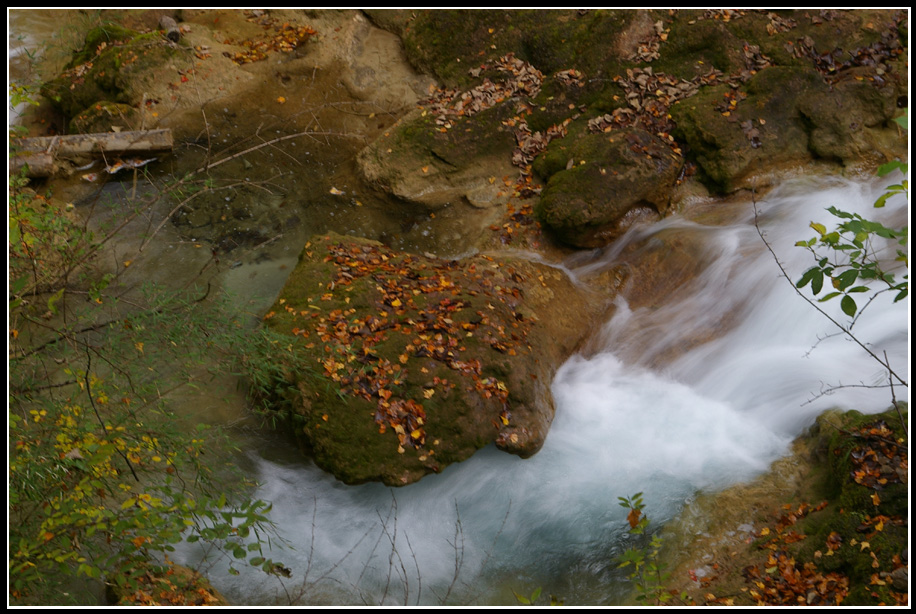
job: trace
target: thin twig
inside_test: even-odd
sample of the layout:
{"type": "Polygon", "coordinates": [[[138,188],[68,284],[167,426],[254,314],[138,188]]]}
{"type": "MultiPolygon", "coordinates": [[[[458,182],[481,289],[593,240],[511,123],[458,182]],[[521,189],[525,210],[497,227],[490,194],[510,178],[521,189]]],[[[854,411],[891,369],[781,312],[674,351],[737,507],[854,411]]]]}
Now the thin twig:
{"type": "MultiPolygon", "coordinates": [[[[86,392],[93,410],[102,430],[103,438],[108,436],[104,421],[99,412],[92,395],[92,391],[89,376],[91,369],[91,355],[89,351],[89,345],[87,341],[86,348],[87,366],[84,377],[86,392]]],[[[140,482],[139,478],[135,471],[131,462],[121,450],[115,449],[125,462],[133,475],[135,481],[140,482]]]]}
{"type": "Polygon", "coordinates": [[[324,136],[328,137],[333,136],[351,138],[360,138],[365,139],[364,135],[356,134],[344,134],[336,132],[314,132],[308,130],[294,134],[278,137],[239,152],[200,168],[195,171],[191,174],[198,174],[249,153],[274,144],[283,141],[307,136],[313,138],[316,136],[324,136]]]}

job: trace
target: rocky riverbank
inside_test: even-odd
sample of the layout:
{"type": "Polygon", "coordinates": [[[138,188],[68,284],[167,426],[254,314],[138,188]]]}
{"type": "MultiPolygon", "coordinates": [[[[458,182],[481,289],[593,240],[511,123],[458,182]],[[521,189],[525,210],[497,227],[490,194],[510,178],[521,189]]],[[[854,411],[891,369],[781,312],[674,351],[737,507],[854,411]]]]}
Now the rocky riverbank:
{"type": "Polygon", "coordinates": [[[672,564],[669,588],[676,598],[697,605],[908,605],[908,460],[906,432],[902,425],[909,415],[892,410],[868,417],[857,412],[823,414],[809,432],[795,441],[792,454],[774,464],[770,471],[753,482],[697,498],[665,532],[668,559],[672,564]]]}

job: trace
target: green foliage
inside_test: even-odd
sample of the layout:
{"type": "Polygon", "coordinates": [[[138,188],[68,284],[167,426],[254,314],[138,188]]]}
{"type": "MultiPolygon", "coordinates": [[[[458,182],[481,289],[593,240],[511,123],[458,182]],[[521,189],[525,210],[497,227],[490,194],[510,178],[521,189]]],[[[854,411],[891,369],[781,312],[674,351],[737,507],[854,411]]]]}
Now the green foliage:
{"type": "Polygon", "coordinates": [[[132,568],[158,560],[182,541],[208,541],[232,558],[272,572],[275,563],[265,557],[261,546],[269,528],[269,503],[245,498],[246,485],[233,478],[239,488],[226,488],[214,449],[227,448],[218,431],[202,424],[193,429],[162,400],[169,390],[210,374],[202,365],[222,356],[227,360],[246,334],[225,315],[194,307],[193,300],[154,291],[147,296],[148,310],[101,326],[85,343],[66,332],[38,352],[14,343],[10,366],[10,588],[13,599],[24,602],[52,600],[56,587],[73,575],[129,583],[132,568]],[[58,362],[65,366],[49,378],[48,367],[58,362]],[[221,322],[222,331],[211,323],[221,322]]]}
{"type": "MultiPolygon", "coordinates": [[[[527,597],[514,591],[513,594],[520,605],[529,606],[535,606],[539,605],[538,602],[541,596],[542,588],[538,587],[533,591],[531,595],[527,597]]],[[[552,594],[549,597],[549,606],[564,606],[565,601],[552,594]]]]}
{"type": "Polygon", "coordinates": [[[908,228],[893,229],[876,222],[865,219],[861,215],[840,210],[831,206],[828,211],[842,222],[832,231],[828,232],[824,225],[817,223],[810,224],[819,236],[795,244],[810,250],[818,263],[806,271],[796,284],[799,289],[809,285],[813,294],[817,297],[825,287],[825,281],[829,281],[830,291],[818,298],[821,303],[841,296],[841,308],[846,315],[853,318],[859,309],[854,294],[873,292],[866,283],[873,280],[882,282],[887,288],[875,292],[891,291],[896,293],[894,297],[895,302],[905,299],[908,294],[908,274],[898,280],[893,272],[888,271],[874,246],[875,237],[891,240],[898,244],[896,262],[901,262],[908,267],[906,248],[908,241],[908,228]],[[817,249],[832,251],[834,256],[823,256],[817,249]]]}
{"type": "MultiPolygon", "coordinates": [[[[900,263],[908,271],[908,226],[890,228],[855,213],[850,213],[831,206],[827,211],[841,222],[830,232],[825,225],[813,221],[810,226],[818,235],[806,241],[800,241],[795,244],[810,251],[817,264],[808,269],[796,283],[797,288],[810,287],[812,293],[821,303],[841,296],[841,310],[852,319],[864,309],[855,296],[867,293],[865,307],[881,293],[893,291],[895,303],[908,297],[908,273],[899,278],[888,268],[888,259],[876,246],[881,239],[896,243],[896,254],[891,262],[900,263]],[[884,286],[874,290],[868,282],[878,282],[884,286]],[[827,293],[820,294],[826,287],[827,293]]],[[[886,191],[874,203],[875,208],[883,208],[891,197],[901,195],[908,199],[908,181],[904,179],[898,183],[887,186],[886,191]]],[[[898,170],[906,176],[908,165],[898,160],[879,166],[878,175],[883,176],[898,170]]],[[[906,118],[904,117],[901,125],[906,126],[906,118]]]]}
{"type": "Polygon", "coordinates": [[[29,86],[12,83],[9,86],[9,98],[10,106],[15,107],[23,103],[27,103],[37,107],[39,103],[34,99],[32,91],[29,86]]]}
{"type": "Polygon", "coordinates": [[[236,367],[238,348],[245,346],[249,333],[220,304],[208,305],[199,297],[153,288],[124,304],[109,289],[117,276],[92,272],[93,258],[110,235],[98,240],[70,206],[31,189],[23,175],[9,180],[9,317],[10,331],[8,383],[9,435],[9,598],[14,605],[55,604],[67,599],[64,587],[85,584],[87,579],[118,585],[127,599],[138,590],[137,578],[162,566],[161,562],[181,542],[207,542],[230,559],[230,574],[246,563],[272,574],[283,566],[269,559],[263,547],[272,531],[268,503],[247,497],[252,485],[239,478],[226,454],[232,450],[218,430],[201,424],[194,429],[169,401],[169,394],[203,379],[230,374],[236,367]]]}
{"type": "Polygon", "coordinates": [[[79,263],[84,261],[95,250],[96,242],[91,232],[73,216],[68,207],[30,189],[27,181],[23,175],[9,178],[9,240],[8,254],[11,308],[18,306],[25,296],[59,291],[79,263]]]}
{"type": "MultiPolygon", "coordinates": [[[[666,572],[660,556],[663,540],[658,534],[652,534],[646,546],[630,548],[619,557],[619,568],[632,568],[628,576],[630,580],[634,582],[636,590],[635,600],[643,604],[665,605],[678,597],[665,587],[670,578],[670,572],[666,572]]],[[[618,497],[619,505],[629,510],[627,521],[630,526],[629,533],[635,536],[648,536],[649,518],[643,512],[645,506],[642,492],[629,497],[618,497]]],[[[687,595],[681,595],[679,600],[684,601],[687,595]]]]}

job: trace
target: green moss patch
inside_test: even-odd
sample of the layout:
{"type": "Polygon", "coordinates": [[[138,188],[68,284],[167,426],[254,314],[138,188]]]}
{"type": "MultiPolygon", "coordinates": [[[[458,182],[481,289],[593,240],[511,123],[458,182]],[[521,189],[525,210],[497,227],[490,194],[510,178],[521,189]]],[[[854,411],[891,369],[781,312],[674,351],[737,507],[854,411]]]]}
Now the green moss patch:
{"type": "Polygon", "coordinates": [[[61,75],[42,86],[40,93],[68,118],[73,118],[102,102],[136,104],[141,93],[133,91],[133,79],[139,74],[161,65],[173,57],[176,51],[159,32],[142,34],[116,26],[106,26],[89,31],[84,45],[61,75]]]}

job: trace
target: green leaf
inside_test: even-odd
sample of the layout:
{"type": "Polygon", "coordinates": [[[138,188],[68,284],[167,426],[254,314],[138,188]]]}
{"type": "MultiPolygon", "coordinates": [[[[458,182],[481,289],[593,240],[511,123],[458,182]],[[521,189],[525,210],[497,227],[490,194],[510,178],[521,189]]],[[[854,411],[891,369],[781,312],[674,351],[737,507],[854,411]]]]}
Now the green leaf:
{"type": "Polygon", "coordinates": [[[849,295],[845,295],[841,301],[841,308],[846,315],[850,317],[854,317],[857,310],[857,306],[855,300],[851,297],[849,295]]]}
{"type": "Polygon", "coordinates": [[[811,289],[814,295],[819,294],[822,288],[823,284],[823,272],[819,269],[815,269],[811,279],[811,289]]]}
{"type": "Polygon", "coordinates": [[[877,175],[882,177],[896,170],[900,170],[905,174],[907,171],[907,164],[897,160],[895,160],[890,162],[880,165],[877,170],[877,175]]]}
{"type": "Polygon", "coordinates": [[[53,314],[57,314],[57,309],[56,304],[64,294],[64,288],[62,288],[49,298],[47,303],[48,309],[53,314]]]}
{"type": "Polygon", "coordinates": [[[517,601],[523,605],[530,605],[531,602],[525,597],[513,591],[513,593],[516,597],[517,601]]]}
{"type": "Polygon", "coordinates": [[[836,281],[835,286],[838,290],[842,291],[851,286],[858,278],[859,272],[853,268],[842,273],[835,278],[836,281]]]}

